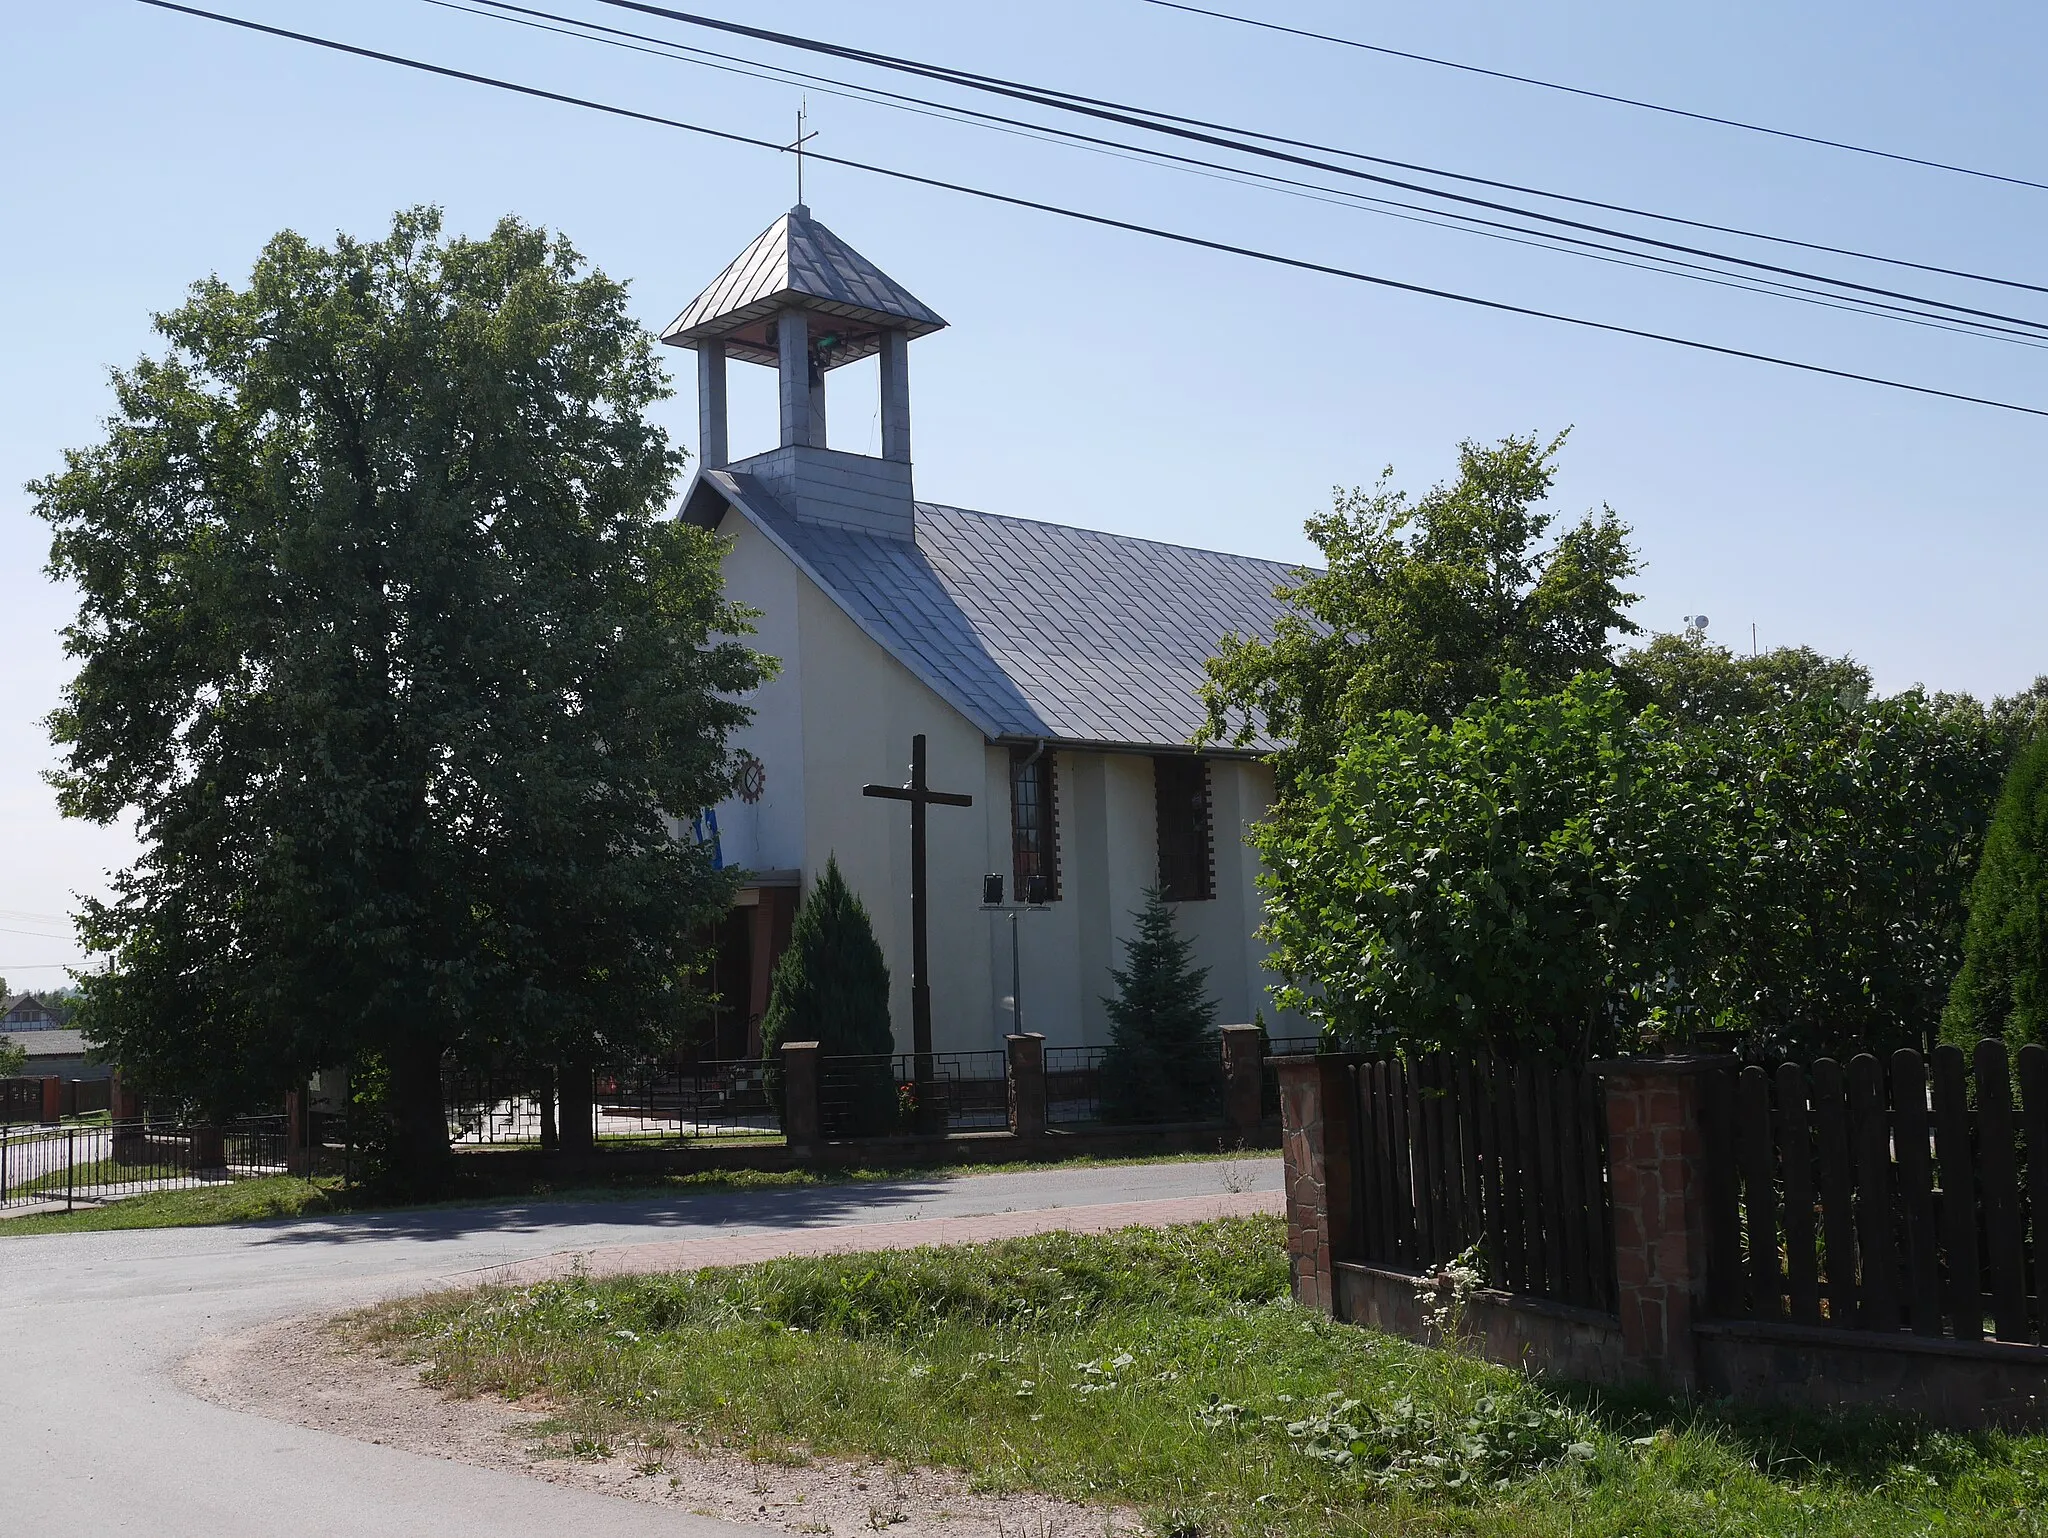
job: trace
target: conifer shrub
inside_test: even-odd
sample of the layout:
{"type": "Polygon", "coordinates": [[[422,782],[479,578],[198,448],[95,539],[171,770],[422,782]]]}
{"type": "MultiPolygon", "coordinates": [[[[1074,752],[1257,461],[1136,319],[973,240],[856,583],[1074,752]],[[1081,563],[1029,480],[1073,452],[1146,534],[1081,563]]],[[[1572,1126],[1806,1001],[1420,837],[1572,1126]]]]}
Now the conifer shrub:
{"type": "Polygon", "coordinates": [[[1222,1084],[1220,1040],[1214,1025],[1216,1005],[1206,992],[1207,969],[1192,966],[1192,943],[1176,931],[1173,913],[1158,888],[1149,889],[1136,936],[1125,941],[1126,967],[1112,972],[1119,993],[1105,1000],[1113,1031],[1102,1068],[1101,1103],[1104,1120],[1115,1122],[1202,1120],[1218,1111],[1222,1084]]]}
{"type": "Polygon", "coordinates": [[[1953,986],[1943,1022],[1943,1036],[1965,1046],[1984,1036],[2004,1037],[2013,1049],[2030,1042],[2048,1042],[2048,735],[2042,735],[2016,757],[1992,820],[1969,896],[1963,964],[1953,986]]]}
{"type": "Polygon", "coordinates": [[[769,1083],[779,1103],[781,1047],[788,1041],[817,1041],[826,1064],[820,1097],[828,1136],[874,1135],[897,1130],[896,1082],[887,1056],[895,1051],[889,1008],[890,975],[866,908],[845,881],[833,856],[794,918],[789,945],[776,964],[768,1008],[762,1022],[762,1042],[769,1083]],[[858,1063],[833,1062],[849,1058],[867,1059],[858,1063]]]}

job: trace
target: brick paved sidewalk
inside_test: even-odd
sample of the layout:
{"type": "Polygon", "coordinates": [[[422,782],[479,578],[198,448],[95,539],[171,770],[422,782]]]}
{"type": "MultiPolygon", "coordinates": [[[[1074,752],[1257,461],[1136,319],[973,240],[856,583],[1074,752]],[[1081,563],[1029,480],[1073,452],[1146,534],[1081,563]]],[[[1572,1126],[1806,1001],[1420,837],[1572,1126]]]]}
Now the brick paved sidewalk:
{"type": "Polygon", "coordinates": [[[1100,1233],[1135,1226],[1151,1227],[1284,1211],[1283,1193],[1266,1191],[1028,1210],[935,1219],[910,1218],[867,1224],[748,1231],[731,1235],[571,1250],[444,1278],[450,1285],[523,1284],[577,1272],[598,1276],[684,1271],[743,1264],[792,1256],[813,1256],[977,1243],[1053,1231],[1100,1233]]]}

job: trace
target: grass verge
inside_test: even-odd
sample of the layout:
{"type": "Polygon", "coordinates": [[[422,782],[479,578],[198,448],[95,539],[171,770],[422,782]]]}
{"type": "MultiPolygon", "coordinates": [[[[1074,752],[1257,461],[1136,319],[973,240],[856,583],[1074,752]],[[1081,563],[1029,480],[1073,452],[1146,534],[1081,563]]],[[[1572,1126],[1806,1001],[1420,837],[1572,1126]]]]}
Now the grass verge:
{"type": "Polygon", "coordinates": [[[555,1447],[569,1456],[631,1449],[646,1466],[696,1445],[739,1449],[766,1459],[842,1456],[957,1468],[990,1491],[1024,1488],[1139,1508],[1159,1533],[1206,1538],[1302,1538],[1336,1532],[1649,1538],[1653,1535],[2040,1535],[2048,1496],[2048,1437],[1947,1433],[1884,1417],[1755,1415],[1653,1399],[1618,1402],[1556,1389],[1472,1359],[1333,1324],[1290,1303],[1279,1221],[1250,1219],[1101,1236],[1051,1234],[987,1245],[776,1262],[686,1275],[562,1281],[401,1301],[351,1318],[359,1342],[427,1363],[429,1379],[457,1395],[542,1396],[556,1410],[555,1447]]]}
{"type": "MultiPolygon", "coordinates": [[[[680,1175],[629,1175],[607,1182],[507,1178],[489,1166],[489,1156],[460,1156],[450,1193],[439,1201],[395,1203],[362,1189],[344,1190],[337,1176],[310,1180],[286,1177],[255,1178],[225,1185],[149,1193],[67,1213],[41,1213],[9,1218],[0,1212],[0,1236],[211,1225],[342,1213],[522,1205],[537,1201],[624,1201],[697,1192],[961,1178],[978,1175],[1190,1162],[1240,1163],[1274,1156],[1267,1149],[1218,1154],[1178,1154],[1116,1158],[1083,1157],[1054,1161],[909,1168],[705,1171],[680,1175]]],[[[50,1177],[61,1197],[63,1175],[50,1177]]]]}
{"type": "MultiPolygon", "coordinates": [[[[311,1180],[280,1176],[257,1178],[190,1188],[145,1193],[98,1206],[82,1206],[70,1213],[37,1213],[0,1220],[0,1238],[19,1235],[128,1229],[205,1226],[303,1216],[336,1210],[340,1200],[338,1180],[311,1180]]],[[[62,1177],[56,1181],[57,1196],[62,1197],[62,1177]]]]}

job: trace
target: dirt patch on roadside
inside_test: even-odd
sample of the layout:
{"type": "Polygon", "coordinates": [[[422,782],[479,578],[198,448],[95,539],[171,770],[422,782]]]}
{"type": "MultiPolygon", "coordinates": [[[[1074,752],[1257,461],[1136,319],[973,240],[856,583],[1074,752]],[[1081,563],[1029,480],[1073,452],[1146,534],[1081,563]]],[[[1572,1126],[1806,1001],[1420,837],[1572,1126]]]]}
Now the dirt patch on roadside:
{"type": "Polygon", "coordinates": [[[176,1377],[189,1392],[222,1406],[409,1452],[528,1475],[554,1483],[792,1533],[819,1535],[891,1534],[901,1538],[1087,1538],[1143,1532],[1136,1513],[1074,1504],[1045,1495],[978,1495],[954,1472],[824,1460],[795,1464],[753,1461],[740,1454],[629,1447],[564,1458],[542,1446],[547,1406],[488,1398],[454,1399],[421,1382],[418,1368],[352,1348],[321,1320],[289,1320],[209,1341],[180,1365],[176,1377]]]}

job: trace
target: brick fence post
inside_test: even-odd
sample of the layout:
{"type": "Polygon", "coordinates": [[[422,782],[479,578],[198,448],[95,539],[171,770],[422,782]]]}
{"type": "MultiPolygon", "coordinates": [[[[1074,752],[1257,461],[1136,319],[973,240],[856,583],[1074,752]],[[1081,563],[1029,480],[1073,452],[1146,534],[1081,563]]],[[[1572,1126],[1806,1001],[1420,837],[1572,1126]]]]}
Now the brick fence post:
{"type": "Polygon", "coordinates": [[[820,1043],[812,1042],[785,1042],[781,1048],[783,1111],[783,1124],[787,1145],[797,1158],[807,1160],[815,1157],[821,1150],[823,1140],[820,1098],[820,1043]]]}
{"type": "Polygon", "coordinates": [[[141,1096],[117,1074],[113,1077],[109,1094],[109,1119],[113,1129],[112,1140],[114,1158],[120,1162],[140,1162],[144,1149],[143,1127],[144,1108],[141,1096]]]}
{"type": "Polygon", "coordinates": [[[1009,1128],[1012,1134],[1022,1138],[1036,1138],[1045,1134],[1047,1123],[1047,1095],[1044,1062],[1044,1036],[1040,1033],[1023,1033],[1006,1036],[1009,1128]]]}
{"type": "Polygon", "coordinates": [[[1336,1316],[1339,1310],[1335,1264],[1360,1256],[1360,1216],[1357,1205],[1360,1173],[1353,1168],[1354,1132],[1357,1113],[1349,1056],[1321,1054],[1275,1057],[1280,1087],[1288,1249],[1295,1301],[1336,1316]]]}
{"type": "Polygon", "coordinates": [[[1264,1056],[1261,1029],[1255,1025],[1228,1025],[1221,1030],[1224,1083],[1224,1110],[1227,1131],[1241,1143],[1255,1141],[1261,1132],[1263,1120],[1263,1070],[1264,1056]]]}
{"type": "Polygon", "coordinates": [[[192,1170],[196,1172],[226,1169],[227,1158],[224,1128],[218,1124],[207,1123],[192,1128],[190,1145],[192,1170]]]}
{"type": "Polygon", "coordinates": [[[307,1090],[296,1089],[285,1092],[285,1159],[287,1174],[303,1178],[313,1175],[313,1146],[307,1090]]]}
{"type": "Polygon", "coordinates": [[[1631,1366],[1665,1388],[1686,1392],[1696,1384],[1696,1352],[1692,1326],[1705,1307],[1708,1271],[1707,1212],[1709,1182],[1703,1133],[1704,1075],[1726,1063],[1720,1056],[1622,1059],[1594,1065],[1604,1084],[1608,1129],[1616,1295],[1625,1357],[1631,1366]]]}

